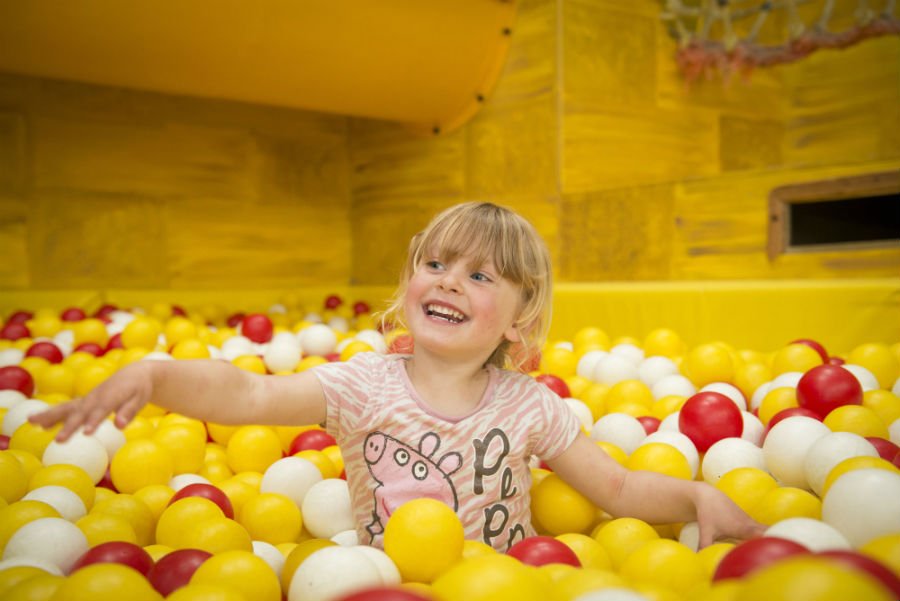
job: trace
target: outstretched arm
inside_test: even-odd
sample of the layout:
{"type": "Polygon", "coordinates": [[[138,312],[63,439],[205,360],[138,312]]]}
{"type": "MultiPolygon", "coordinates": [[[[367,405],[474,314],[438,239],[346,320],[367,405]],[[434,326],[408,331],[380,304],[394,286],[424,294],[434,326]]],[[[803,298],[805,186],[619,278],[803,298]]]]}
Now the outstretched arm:
{"type": "Polygon", "coordinates": [[[30,422],[46,427],[59,423],[64,424],[56,438],[63,442],[81,427],[90,435],[108,415],[115,414],[115,424],[122,429],[149,401],[173,412],[200,419],[225,424],[305,425],[324,421],[326,403],[318,378],[310,371],[288,376],[263,376],[242,370],[224,361],[193,360],[189,361],[141,361],[127,366],[102,383],[84,397],[55,406],[30,418],[30,422]]]}
{"type": "Polygon", "coordinates": [[[700,546],[704,547],[720,539],[731,538],[745,539],[762,535],[765,527],[754,521],[722,492],[703,482],[683,480],[648,471],[631,471],[621,466],[582,433],[561,455],[546,463],[561,477],[595,504],[614,516],[630,516],[652,523],[669,523],[697,521],[700,529],[700,546]]]}

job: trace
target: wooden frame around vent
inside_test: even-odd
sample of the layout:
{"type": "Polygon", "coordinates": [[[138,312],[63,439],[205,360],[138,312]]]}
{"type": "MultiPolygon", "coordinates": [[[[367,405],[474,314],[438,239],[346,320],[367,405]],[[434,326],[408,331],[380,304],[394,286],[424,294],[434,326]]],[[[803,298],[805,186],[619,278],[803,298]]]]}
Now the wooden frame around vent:
{"type": "Polygon", "coordinates": [[[802,251],[811,252],[839,251],[878,248],[894,248],[898,244],[893,242],[857,242],[838,244],[828,244],[793,247],[790,243],[790,205],[794,204],[867,197],[872,196],[900,194],[900,170],[781,186],[772,190],[769,196],[768,207],[768,231],[767,252],[770,261],[785,253],[802,251]]]}

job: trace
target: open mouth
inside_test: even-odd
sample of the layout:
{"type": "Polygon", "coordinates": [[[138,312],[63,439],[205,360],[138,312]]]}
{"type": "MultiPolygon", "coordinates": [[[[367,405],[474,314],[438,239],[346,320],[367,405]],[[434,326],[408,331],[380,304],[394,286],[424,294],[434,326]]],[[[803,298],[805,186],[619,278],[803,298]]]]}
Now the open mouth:
{"type": "Polygon", "coordinates": [[[466,320],[466,316],[462,313],[452,308],[446,306],[434,304],[429,304],[424,307],[427,316],[443,320],[449,323],[456,324],[461,323],[466,320]]]}

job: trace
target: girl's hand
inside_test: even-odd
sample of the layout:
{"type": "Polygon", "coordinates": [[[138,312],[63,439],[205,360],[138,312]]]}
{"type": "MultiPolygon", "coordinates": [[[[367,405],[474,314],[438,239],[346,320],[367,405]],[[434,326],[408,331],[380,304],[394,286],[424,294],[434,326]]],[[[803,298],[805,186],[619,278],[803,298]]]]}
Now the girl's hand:
{"type": "Polygon", "coordinates": [[[137,362],[117,372],[83,397],[57,405],[29,417],[31,423],[47,428],[59,423],[63,425],[56,437],[57,441],[64,442],[82,426],[85,434],[92,434],[107,416],[114,413],[116,426],[123,429],[150,399],[153,386],[151,371],[151,365],[147,362],[137,362]]]}
{"type": "Polygon", "coordinates": [[[722,540],[733,539],[745,540],[762,536],[766,530],[766,526],[754,520],[748,515],[726,495],[714,487],[707,484],[701,484],[698,488],[695,501],[696,512],[699,529],[699,548],[703,548],[709,545],[722,540]]]}

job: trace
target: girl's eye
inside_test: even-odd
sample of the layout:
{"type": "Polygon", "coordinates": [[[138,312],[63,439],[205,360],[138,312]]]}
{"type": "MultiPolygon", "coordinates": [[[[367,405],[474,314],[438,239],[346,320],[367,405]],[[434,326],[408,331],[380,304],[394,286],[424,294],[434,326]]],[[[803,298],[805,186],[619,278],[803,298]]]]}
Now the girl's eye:
{"type": "Polygon", "coordinates": [[[489,277],[484,274],[480,272],[475,272],[477,273],[474,273],[470,276],[473,280],[483,282],[487,282],[491,281],[489,277]]]}
{"type": "Polygon", "coordinates": [[[435,260],[430,260],[432,261],[427,261],[425,264],[427,268],[437,270],[442,268],[443,266],[442,265],[439,261],[435,260]]]}

